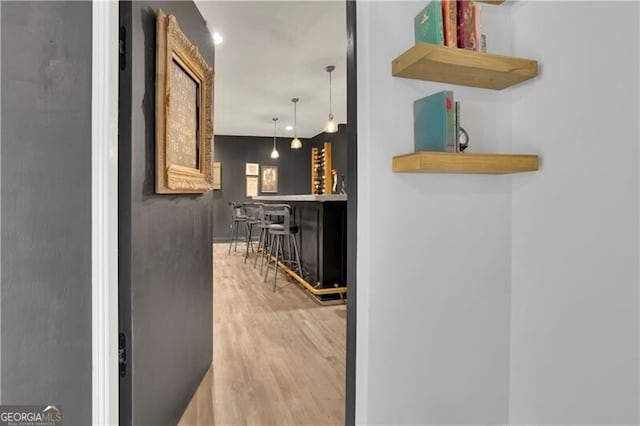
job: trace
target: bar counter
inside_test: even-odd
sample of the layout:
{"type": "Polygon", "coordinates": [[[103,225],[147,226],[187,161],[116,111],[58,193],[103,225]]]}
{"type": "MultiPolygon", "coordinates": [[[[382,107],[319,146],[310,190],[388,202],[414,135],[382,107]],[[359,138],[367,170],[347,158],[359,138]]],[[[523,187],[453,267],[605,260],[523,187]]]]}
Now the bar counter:
{"type": "MultiPolygon", "coordinates": [[[[303,278],[315,288],[324,289],[339,287],[346,287],[346,251],[347,195],[343,194],[319,195],[290,195],[256,196],[252,200],[268,203],[280,203],[289,204],[293,211],[293,223],[299,226],[300,257],[303,271],[303,278]]],[[[323,295],[319,300],[325,300],[340,297],[337,295],[323,295]]]]}
{"type": "Polygon", "coordinates": [[[323,195],[305,194],[300,195],[285,195],[263,196],[255,196],[251,199],[258,201],[278,202],[289,203],[287,202],[308,201],[326,202],[337,201],[347,201],[347,194],[331,194],[323,195]]]}

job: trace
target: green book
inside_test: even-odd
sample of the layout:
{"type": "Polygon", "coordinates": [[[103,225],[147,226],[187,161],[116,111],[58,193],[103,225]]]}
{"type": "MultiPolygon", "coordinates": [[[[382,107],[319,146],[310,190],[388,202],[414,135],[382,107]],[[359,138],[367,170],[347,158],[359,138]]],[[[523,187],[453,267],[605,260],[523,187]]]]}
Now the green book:
{"type": "Polygon", "coordinates": [[[442,10],[442,4],[440,0],[432,0],[414,17],[414,27],[415,43],[427,43],[439,45],[444,45],[444,30],[442,10]]]}
{"type": "Polygon", "coordinates": [[[455,133],[456,129],[455,116],[455,104],[452,91],[442,91],[414,101],[414,147],[415,151],[427,151],[456,152],[456,140],[455,133]]]}

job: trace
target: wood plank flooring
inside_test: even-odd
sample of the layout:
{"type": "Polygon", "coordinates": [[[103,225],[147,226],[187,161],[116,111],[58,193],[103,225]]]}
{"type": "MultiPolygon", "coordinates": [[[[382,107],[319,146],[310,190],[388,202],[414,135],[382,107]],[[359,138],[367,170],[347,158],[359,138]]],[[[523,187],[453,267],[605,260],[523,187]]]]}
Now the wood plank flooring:
{"type": "Polygon", "coordinates": [[[270,270],[268,283],[264,283],[258,267],[253,269],[253,256],[244,264],[244,247],[238,246],[238,252],[227,255],[228,244],[214,244],[214,362],[180,421],[179,426],[194,425],[294,425],[327,426],[344,424],[346,323],[346,309],[344,305],[332,306],[319,306],[283,274],[279,274],[277,293],[272,293],[274,271],[270,270]]]}

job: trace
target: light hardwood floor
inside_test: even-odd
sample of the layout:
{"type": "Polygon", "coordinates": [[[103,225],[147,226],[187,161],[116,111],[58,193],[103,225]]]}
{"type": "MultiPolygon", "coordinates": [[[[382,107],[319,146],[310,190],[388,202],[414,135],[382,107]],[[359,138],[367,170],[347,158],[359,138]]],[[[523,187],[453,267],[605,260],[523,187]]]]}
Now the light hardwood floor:
{"type": "Polygon", "coordinates": [[[277,293],[272,292],[273,270],[268,283],[264,283],[258,268],[254,269],[252,256],[245,265],[240,244],[237,252],[227,256],[228,244],[214,244],[214,362],[184,414],[179,425],[310,425],[327,426],[344,424],[346,319],[346,306],[319,306],[306,295],[303,290],[279,273],[277,293]]]}

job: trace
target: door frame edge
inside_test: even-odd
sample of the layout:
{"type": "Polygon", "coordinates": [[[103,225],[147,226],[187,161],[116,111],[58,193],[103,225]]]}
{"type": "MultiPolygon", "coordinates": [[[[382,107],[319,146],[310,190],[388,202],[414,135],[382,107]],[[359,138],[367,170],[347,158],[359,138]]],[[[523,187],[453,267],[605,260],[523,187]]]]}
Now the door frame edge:
{"type": "Polygon", "coordinates": [[[118,77],[119,45],[119,5],[117,0],[92,0],[92,52],[91,169],[91,236],[92,304],[91,308],[92,348],[92,375],[91,379],[92,425],[117,425],[119,412],[118,399],[119,380],[118,371],[118,77]]]}

